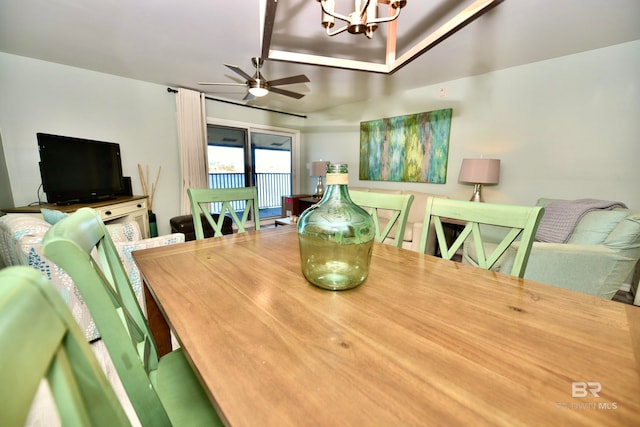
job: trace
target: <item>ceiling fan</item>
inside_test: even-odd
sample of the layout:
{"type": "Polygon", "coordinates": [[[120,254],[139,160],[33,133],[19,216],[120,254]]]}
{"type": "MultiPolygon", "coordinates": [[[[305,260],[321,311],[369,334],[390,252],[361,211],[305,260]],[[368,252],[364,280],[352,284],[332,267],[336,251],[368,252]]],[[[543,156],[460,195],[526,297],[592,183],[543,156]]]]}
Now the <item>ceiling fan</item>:
{"type": "Polygon", "coordinates": [[[200,85],[231,85],[244,86],[248,88],[248,92],[242,100],[251,100],[257,97],[265,96],[270,92],[276,93],[297,99],[301,98],[305,95],[276,87],[279,86],[300,83],[311,82],[305,75],[298,75],[269,81],[265,79],[260,70],[264,62],[262,58],[254,56],[251,60],[255,68],[255,74],[251,76],[235,65],[224,64],[224,65],[247,80],[243,83],[221,83],[199,82],[200,85]]]}

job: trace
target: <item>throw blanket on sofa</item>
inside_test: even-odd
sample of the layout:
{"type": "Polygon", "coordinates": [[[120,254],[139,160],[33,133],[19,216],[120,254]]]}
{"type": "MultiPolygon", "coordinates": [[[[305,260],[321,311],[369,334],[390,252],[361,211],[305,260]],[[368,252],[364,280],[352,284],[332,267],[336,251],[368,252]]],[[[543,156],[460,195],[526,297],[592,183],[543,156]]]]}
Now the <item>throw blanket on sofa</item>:
{"type": "Polygon", "coordinates": [[[535,240],[543,242],[566,243],[569,239],[576,225],[585,214],[591,211],[600,209],[607,210],[618,207],[623,208],[628,208],[624,203],[593,199],[580,199],[571,201],[561,201],[552,203],[545,207],[545,211],[537,230],[535,240]]]}

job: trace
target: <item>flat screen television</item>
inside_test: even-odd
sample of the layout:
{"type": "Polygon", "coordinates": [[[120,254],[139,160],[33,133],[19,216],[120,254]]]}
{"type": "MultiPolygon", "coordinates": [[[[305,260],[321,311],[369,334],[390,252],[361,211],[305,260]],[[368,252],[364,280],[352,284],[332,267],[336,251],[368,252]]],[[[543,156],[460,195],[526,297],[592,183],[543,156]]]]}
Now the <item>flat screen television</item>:
{"type": "Polygon", "coordinates": [[[40,171],[42,180],[43,190],[46,194],[48,202],[58,204],[85,203],[110,199],[125,192],[123,180],[120,147],[117,143],[106,142],[41,133],[37,133],[37,138],[40,157],[40,171]]]}

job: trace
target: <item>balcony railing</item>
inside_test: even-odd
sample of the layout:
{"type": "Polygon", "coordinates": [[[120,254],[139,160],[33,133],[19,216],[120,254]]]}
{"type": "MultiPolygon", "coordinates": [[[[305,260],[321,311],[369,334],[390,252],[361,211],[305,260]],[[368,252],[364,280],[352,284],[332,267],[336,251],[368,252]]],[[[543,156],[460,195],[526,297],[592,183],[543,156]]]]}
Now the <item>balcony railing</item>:
{"type": "MultiPolygon", "coordinates": [[[[254,173],[253,178],[258,194],[258,204],[261,211],[261,215],[268,216],[280,216],[280,210],[282,202],[282,196],[291,194],[291,173],[254,173]]],[[[245,175],[242,173],[213,173],[209,175],[209,188],[240,188],[245,187],[245,175]]],[[[244,210],[244,203],[239,202],[233,204],[234,209],[239,210],[244,210]]],[[[212,210],[217,211],[220,207],[214,205],[212,210]]]]}

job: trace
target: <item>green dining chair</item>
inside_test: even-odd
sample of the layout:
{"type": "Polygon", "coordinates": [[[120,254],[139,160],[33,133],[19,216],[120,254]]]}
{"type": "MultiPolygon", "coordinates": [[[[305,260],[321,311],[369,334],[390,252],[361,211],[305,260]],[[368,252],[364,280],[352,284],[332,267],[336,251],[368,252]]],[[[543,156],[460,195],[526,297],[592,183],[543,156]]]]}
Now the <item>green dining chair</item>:
{"type": "Polygon", "coordinates": [[[425,253],[430,230],[429,224],[433,222],[441,255],[444,259],[451,259],[462,246],[467,239],[472,239],[476,257],[477,266],[484,269],[491,269],[506,253],[516,239],[520,239],[515,255],[510,274],[522,278],[525,271],[537,228],[544,211],[543,207],[535,206],[520,206],[473,202],[430,197],[427,201],[420,247],[420,252],[425,253]],[[504,238],[496,245],[486,245],[481,234],[481,225],[504,227],[510,229],[504,238]],[[464,224],[462,231],[456,236],[454,241],[449,245],[446,238],[443,225],[443,218],[456,220],[464,224]],[[485,253],[486,249],[492,249],[490,254],[485,253]]]}
{"type": "Polygon", "coordinates": [[[222,229],[224,216],[228,213],[232,219],[237,228],[237,233],[244,233],[251,212],[256,231],[260,229],[260,220],[258,202],[257,187],[245,187],[243,188],[209,189],[199,189],[191,188],[187,190],[190,201],[196,240],[204,240],[204,233],[201,215],[205,217],[214,231],[214,238],[223,235],[222,229]],[[212,216],[210,212],[211,208],[211,203],[222,203],[217,222],[212,216]],[[244,203],[244,209],[241,217],[239,217],[233,205],[236,205],[244,203]]]}
{"type": "Polygon", "coordinates": [[[50,282],[35,269],[23,265],[0,269],[0,426],[24,426],[41,381],[46,380],[63,426],[131,426],[130,422],[121,404],[69,309],[50,282]]]}
{"type": "Polygon", "coordinates": [[[214,426],[222,424],[206,393],[180,348],[159,358],[157,348],[142,310],[138,303],[135,295],[112,240],[98,213],[90,208],[81,208],[52,226],[43,237],[43,248],[45,256],[67,272],[78,288],[89,309],[127,394],[142,426],[214,426]]]}
{"type": "Polygon", "coordinates": [[[394,241],[394,246],[398,247],[402,247],[409,211],[415,195],[409,194],[402,194],[380,193],[364,191],[350,190],[349,193],[352,201],[367,211],[372,217],[375,228],[375,239],[379,242],[383,243],[395,226],[394,241]]]}

